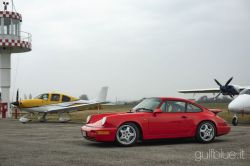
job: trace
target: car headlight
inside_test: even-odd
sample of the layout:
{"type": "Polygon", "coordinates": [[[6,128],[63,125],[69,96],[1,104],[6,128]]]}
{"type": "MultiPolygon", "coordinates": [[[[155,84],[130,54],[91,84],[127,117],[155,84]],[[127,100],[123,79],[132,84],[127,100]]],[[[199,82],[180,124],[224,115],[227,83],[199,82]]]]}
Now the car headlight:
{"type": "Polygon", "coordinates": [[[103,117],[101,121],[101,125],[104,125],[106,121],[107,118],[105,117],[103,117]]]}
{"type": "Polygon", "coordinates": [[[86,123],[90,123],[89,122],[91,118],[91,115],[89,115],[86,120],[86,123]]]}

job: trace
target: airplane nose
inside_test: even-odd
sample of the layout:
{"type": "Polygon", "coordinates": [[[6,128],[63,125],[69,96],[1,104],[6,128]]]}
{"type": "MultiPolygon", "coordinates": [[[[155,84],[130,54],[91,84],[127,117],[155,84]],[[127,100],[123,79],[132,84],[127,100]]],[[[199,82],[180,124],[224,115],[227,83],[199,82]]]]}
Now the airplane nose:
{"type": "Polygon", "coordinates": [[[229,103],[228,108],[230,112],[238,113],[243,110],[243,103],[239,101],[239,98],[234,99],[232,102],[229,103]]]}
{"type": "Polygon", "coordinates": [[[12,102],[11,104],[18,107],[19,105],[20,107],[20,102],[16,101],[17,102],[12,102]]]}

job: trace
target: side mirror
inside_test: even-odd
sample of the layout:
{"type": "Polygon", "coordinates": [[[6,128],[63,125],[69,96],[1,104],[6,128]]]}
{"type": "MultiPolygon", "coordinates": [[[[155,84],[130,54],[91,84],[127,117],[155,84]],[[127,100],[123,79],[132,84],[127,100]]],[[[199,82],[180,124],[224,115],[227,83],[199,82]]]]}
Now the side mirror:
{"type": "Polygon", "coordinates": [[[159,107],[158,109],[155,109],[153,113],[155,115],[159,113],[162,113],[162,111],[159,107]]]}

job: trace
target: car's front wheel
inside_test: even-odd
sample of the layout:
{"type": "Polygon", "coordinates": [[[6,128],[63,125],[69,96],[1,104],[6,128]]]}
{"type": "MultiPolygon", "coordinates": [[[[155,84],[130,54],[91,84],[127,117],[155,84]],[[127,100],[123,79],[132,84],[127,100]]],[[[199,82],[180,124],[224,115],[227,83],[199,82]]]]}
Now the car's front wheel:
{"type": "Polygon", "coordinates": [[[133,123],[124,123],[126,124],[122,124],[118,129],[116,133],[116,139],[117,143],[123,146],[130,146],[134,145],[137,141],[139,137],[139,131],[137,126],[133,123]]]}
{"type": "Polygon", "coordinates": [[[213,141],[215,137],[216,133],[216,131],[215,127],[213,123],[208,121],[207,121],[200,123],[197,129],[196,136],[196,140],[197,138],[198,142],[204,143],[208,143],[213,141]]]}

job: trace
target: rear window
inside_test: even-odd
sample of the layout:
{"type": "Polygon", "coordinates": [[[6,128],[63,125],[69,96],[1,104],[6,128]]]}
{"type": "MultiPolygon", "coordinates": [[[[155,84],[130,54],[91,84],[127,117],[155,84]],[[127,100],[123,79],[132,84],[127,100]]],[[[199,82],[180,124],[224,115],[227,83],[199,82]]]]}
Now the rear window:
{"type": "Polygon", "coordinates": [[[186,112],[202,112],[202,109],[192,104],[189,104],[188,102],[186,112]]]}

